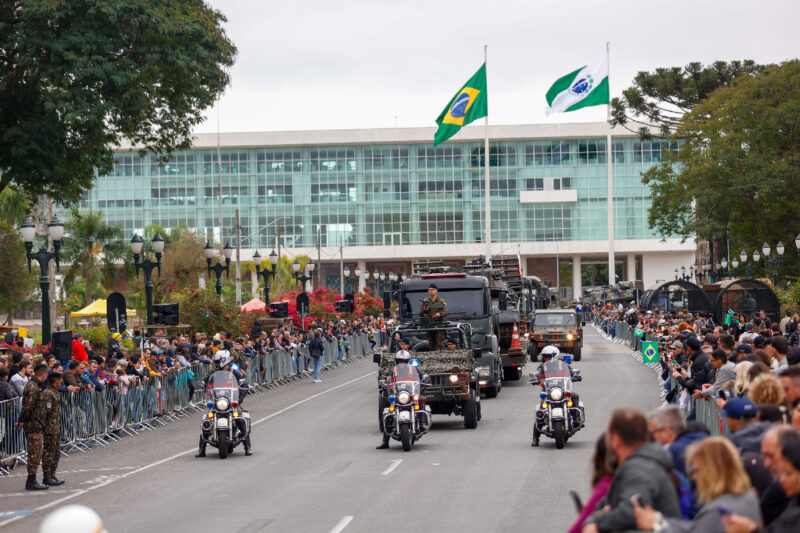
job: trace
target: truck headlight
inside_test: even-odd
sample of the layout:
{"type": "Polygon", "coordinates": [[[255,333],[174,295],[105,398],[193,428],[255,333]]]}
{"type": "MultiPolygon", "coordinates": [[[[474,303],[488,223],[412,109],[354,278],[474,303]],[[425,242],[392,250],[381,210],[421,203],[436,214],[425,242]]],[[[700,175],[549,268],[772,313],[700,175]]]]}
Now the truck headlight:
{"type": "Polygon", "coordinates": [[[574,340],[574,335],[572,333],[568,333],[566,337],[568,341],[569,340],[574,340]]]}
{"type": "Polygon", "coordinates": [[[451,374],[449,377],[449,379],[450,383],[454,384],[458,382],[459,380],[459,376],[455,374],[451,374]]]}
{"type": "Polygon", "coordinates": [[[490,367],[486,366],[481,366],[483,367],[478,367],[477,366],[476,371],[480,377],[490,377],[491,375],[491,371],[490,367]]]}

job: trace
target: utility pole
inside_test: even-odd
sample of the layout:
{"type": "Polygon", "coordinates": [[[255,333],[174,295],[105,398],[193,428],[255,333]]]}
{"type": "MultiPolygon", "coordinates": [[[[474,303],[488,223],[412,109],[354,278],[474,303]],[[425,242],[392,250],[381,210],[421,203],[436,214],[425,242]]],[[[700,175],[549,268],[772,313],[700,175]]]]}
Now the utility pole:
{"type": "Polygon", "coordinates": [[[279,296],[282,290],[281,281],[281,265],[282,267],[281,258],[281,218],[277,218],[277,233],[276,238],[277,242],[276,244],[278,260],[277,261],[277,270],[276,274],[277,286],[278,289],[277,294],[279,296]]]}
{"type": "MultiPolygon", "coordinates": [[[[56,279],[56,274],[55,265],[52,261],[48,263],[48,276],[52,282],[52,288],[49,292],[50,306],[49,304],[50,314],[50,323],[54,329],[55,328],[58,312],[56,304],[57,300],[58,286],[56,279]]],[[[46,199],[48,215],[47,220],[49,221],[53,220],[53,208],[51,196],[46,196],[46,199]]],[[[50,241],[48,236],[48,250],[49,250],[50,241]]]]}
{"type": "Polygon", "coordinates": [[[217,159],[218,181],[218,217],[220,246],[222,246],[223,240],[223,218],[222,209],[223,205],[222,190],[221,165],[220,131],[220,114],[219,101],[217,107],[217,124],[217,159]]]}
{"type": "Polygon", "coordinates": [[[322,287],[321,279],[322,275],[321,270],[322,272],[321,263],[321,224],[318,228],[317,241],[317,254],[318,256],[316,272],[317,272],[317,279],[316,288],[322,287]]]}
{"type": "Polygon", "coordinates": [[[344,297],[344,274],[343,269],[344,271],[343,260],[343,252],[342,237],[339,238],[340,243],[339,247],[340,257],[340,295],[344,297]]]}
{"type": "Polygon", "coordinates": [[[237,306],[241,307],[242,303],[241,284],[240,252],[241,243],[240,240],[240,226],[239,209],[236,209],[235,215],[236,217],[236,259],[235,282],[235,294],[237,306]]]}

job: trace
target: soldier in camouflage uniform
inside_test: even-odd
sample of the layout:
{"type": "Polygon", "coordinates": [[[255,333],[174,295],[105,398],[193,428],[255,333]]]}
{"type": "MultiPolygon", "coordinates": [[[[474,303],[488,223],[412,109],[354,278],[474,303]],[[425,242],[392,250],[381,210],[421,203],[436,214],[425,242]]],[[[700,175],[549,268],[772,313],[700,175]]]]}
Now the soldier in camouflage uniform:
{"type": "Polygon", "coordinates": [[[34,378],[30,380],[23,391],[22,406],[19,418],[19,426],[23,428],[27,444],[27,471],[28,475],[25,486],[25,490],[45,490],[50,487],[38,483],[36,477],[39,464],[42,458],[42,434],[44,430],[41,409],[41,388],[47,377],[47,365],[39,364],[34,369],[34,378]]]}
{"type": "MultiPolygon", "coordinates": [[[[429,297],[421,300],[419,316],[422,320],[422,324],[428,327],[443,326],[447,312],[447,305],[443,298],[438,297],[438,288],[436,284],[430,283],[428,290],[429,297]]],[[[444,342],[445,330],[427,332],[427,338],[430,351],[440,350],[444,348],[444,342]]]]}
{"type": "Polygon", "coordinates": [[[50,486],[58,486],[64,484],[63,480],[56,479],[55,475],[60,456],[60,396],[59,389],[62,379],[61,373],[53,372],[48,377],[48,385],[42,394],[41,401],[41,410],[44,429],[44,443],[42,460],[43,484],[50,486]]]}

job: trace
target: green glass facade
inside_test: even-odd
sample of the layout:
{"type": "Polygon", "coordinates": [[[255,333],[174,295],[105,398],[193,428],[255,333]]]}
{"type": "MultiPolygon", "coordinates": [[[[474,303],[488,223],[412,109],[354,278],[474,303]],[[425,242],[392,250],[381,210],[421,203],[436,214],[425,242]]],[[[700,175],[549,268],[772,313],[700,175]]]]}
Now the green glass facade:
{"type": "MultiPolygon", "coordinates": [[[[254,147],[221,150],[221,161],[224,239],[233,237],[235,210],[239,208],[243,248],[273,247],[275,240],[275,218],[286,217],[282,222],[282,242],[285,247],[315,247],[320,236],[322,246],[429,245],[479,243],[483,241],[484,179],[484,155],[482,142],[449,142],[434,149],[430,144],[307,146],[288,148],[254,147]]],[[[493,142],[490,149],[492,241],[500,242],[607,240],[606,138],[493,142]],[[520,204],[520,191],[576,189],[577,202],[520,204]]],[[[217,149],[194,149],[176,154],[166,166],[159,166],[151,156],[140,158],[136,152],[117,152],[114,175],[99,176],[93,190],[85,194],[80,208],[104,211],[106,220],[123,228],[127,237],[153,223],[165,227],[185,225],[208,237],[219,237],[217,149]]],[[[649,190],[641,181],[641,173],[659,160],[665,141],[642,141],[631,136],[613,139],[615,240],[658,238],[648,227],[649,190]]]]}

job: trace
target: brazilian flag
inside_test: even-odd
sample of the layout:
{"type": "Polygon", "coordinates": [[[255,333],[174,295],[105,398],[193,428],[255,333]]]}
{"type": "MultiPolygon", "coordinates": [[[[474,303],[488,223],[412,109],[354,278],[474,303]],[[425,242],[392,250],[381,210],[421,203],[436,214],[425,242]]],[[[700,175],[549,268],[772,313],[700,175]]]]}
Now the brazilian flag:
{"type": "Polygon", "coordinates": [[[488,107],[486,83],[486,67],[485,62],[479,69],[453,97],[436,120],[439,127],[435,135],[433,145],[435,146],[447,140],[454,135],[464,126],[479,118],[487,116],[488,112],[488,107]]]}

